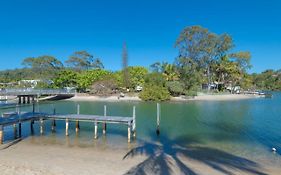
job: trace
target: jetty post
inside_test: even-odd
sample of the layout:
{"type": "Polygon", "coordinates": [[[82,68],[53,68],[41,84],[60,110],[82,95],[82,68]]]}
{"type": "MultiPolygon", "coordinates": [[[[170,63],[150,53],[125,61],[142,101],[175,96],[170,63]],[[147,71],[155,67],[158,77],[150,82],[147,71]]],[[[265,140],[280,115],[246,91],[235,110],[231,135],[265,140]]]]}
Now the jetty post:
{"type": "Polygon", "coordinates": [[[4,130],[3,132],[4,128],[3,125],[0,125],[0,144],[3,144],[4,138],[4,130]]]}
{"type": "Polygon", "coordinates": [[[40,118],[40,134],[43,135],[44,133],[44,119],[42,118],[40,118]]]}
{"type": "MultiPolygon", "coordinates": [[[[75,128],[76,134],[78,134],[80,127],[79,121],[77,118],[76,123],[76,130],[75,128]]],[[[80,115],[80,106],[81,105],[77,104],[77,115],[80,115]]]]}
{"type": "MultiPolygon", "coordinates": [[[[55,132],[56,122],[55,118],[52,119],[51,130],[53,132],[55,132]]],[[[54,105],[52,105],[53,107],[53,115],[56,115],[56,107],[55,109],[54,105]]]]}
{"type": "MultiPolygon", "coordinates": [[[[33,124],[34,126],[34,121],[32,118],[30,121],[30,129],[32,136],[34,133],[34,129],[33,124]]],[[[35,105],[34,98],[32,95],[32,112],[34,116],[35,110],[35,105]]]]}
{"type": "Polygon", "coordinates": [[[21,120],[20,108],[17,104],[16,108],[16,112],[19,117],[19,121],[18,125],[19,131],[19,138],[21,138],[22,134],[21,120]]]}
{"type": "Polygon", "coordinates": [[[17,126],[15,122],[13,125],[14,139],[17,139],[17,126]]]}
{"type": "Polygon", "coordinates": [[[159,135],[160,135],[160,105],[161,104],[157,103],[157,123],[156,134],[159,135]]]}
{"type": "Polygon", "coordinates": [[[132,123],[128,122],[128,143],[132,142],[131,141],[131,124],[132,123]]]}
{"type": "Polygon", "coordinates": [[[69,131],[68,133],[69,125],[69,119],[67,117],[65,121],[66,122],[65,125],[66,125],[65,130],[65,135],[68,136],[69,136],[69,131]]]}
{"type": "Polygon", "coordinates": [[[99,122],[95,121],[94,132],[94,139],[97,139],[98,137],[98,123],[99,122]]]}
{"type": "Polygon", "coordinates": [[[32,112],[35,113],[35,103],[33,99],[32,104],[32,112]]]}
{"type": "Polygon", "coordinates": [[[133,124],[132,128],[133,132],[133,137],[136,138],[136,108],[137,107],[133,106],[133,124]]]}
{"type": "MultiPolygon", "coordinates": [[[[105,136],[106,132],[107,126],[106,122],[103,122],[103,133],[105,136]]],[[[107,115],[107,107],[108,106],[104,105],[104,117],[108,116],[107,115]]]]}

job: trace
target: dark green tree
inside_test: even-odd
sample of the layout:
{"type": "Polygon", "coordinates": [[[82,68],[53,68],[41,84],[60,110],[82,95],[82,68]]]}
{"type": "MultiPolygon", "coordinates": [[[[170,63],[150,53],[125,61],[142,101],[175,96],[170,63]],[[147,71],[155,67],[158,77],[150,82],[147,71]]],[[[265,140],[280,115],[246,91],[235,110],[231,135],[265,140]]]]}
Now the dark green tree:
{"type": "Polygon", "coordinates": [[[78,52],[74,52],[69,58],[69,59],[64,62],[69,66],[67,67],[69,67],[73,69],[81,71],[82,70],[99,69],[103,69],[104,67],[100,59],[98,58],[94,58],[93,55],[89,54],[87,51],[76,51],[78,52]]]}

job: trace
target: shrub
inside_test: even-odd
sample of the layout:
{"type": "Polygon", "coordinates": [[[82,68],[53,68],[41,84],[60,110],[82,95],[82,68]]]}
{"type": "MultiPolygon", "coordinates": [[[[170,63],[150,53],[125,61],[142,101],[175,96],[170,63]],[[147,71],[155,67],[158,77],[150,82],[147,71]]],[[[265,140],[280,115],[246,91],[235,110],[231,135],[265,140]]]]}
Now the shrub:
{"type": "Polygon", "coordinates": [[[107,79],[105,78],[104,80],[100,80],[95,82],[91,87],[90,90],[90,94],[101,96],[108,96],[116,92],[117,86],[116,80],[112,78],[107,78],[107,79]]]}
{"type": "Polygon", "coordinates": [[[166,83],[166,87],[167,87],[172,96],[178,96],[183,94],[184,92],[184,84],[178,81],[171,81],[166,83]]]}
{"type": "Polygon", "coordinates": [[[143,88],[145,89],[141,92],[139,97],[143,100],[146,101],[165,101],[170,99],[170,95],[168,89],[164,87],[155,85],[147,85],[143,88]]]}

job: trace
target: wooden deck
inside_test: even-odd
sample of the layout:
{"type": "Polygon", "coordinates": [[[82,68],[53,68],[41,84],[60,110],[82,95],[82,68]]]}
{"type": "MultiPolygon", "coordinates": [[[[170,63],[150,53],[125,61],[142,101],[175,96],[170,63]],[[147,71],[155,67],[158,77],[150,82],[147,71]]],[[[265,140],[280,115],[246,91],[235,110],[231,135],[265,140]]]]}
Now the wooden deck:
{"type": "Polygon", "coordinates": [[[136,122],[135,107],[133,107],[133,113],[132,117],[114,116],[106,116],[106,106],[104,106],[104,116],[94,115],[90,115],[80,114],[80,107],[78,104],[77,109],[77,114],[58,114],[52,113],[54,114],[35,112],[10,112],[4,113],[0,119],[0,144],[3,144],[4,129],[2,129],[6,126],[13,125],[14,127],[14,132],[17,132],[16,126],[18,125],[19,131],[19,137],[21,137],[21,124],[24,122],[30,122],[30,128],[32,134],[34,131],[33,126],[34,122],[39,121],[40,127],[40,133],[43,134],[44,132],[44,120],[52,120],[51,129],[53,131],[55,131],[56,124],[56,120],[65,120],[65,133],[67,137],[70,134],[68,133],[69,127],[69,122],[76,122],[76,126],[75,131],[79,133],[80,126],[79,122],[94,122],[94,138],[97,139],[98,137],[98,124],[102,122],[103,128],[103,134],[106,134],[107,123],[122,124],[127,125],[128,129],[128,142],[132,141],[131,140],[131,133],[132,131],[135,138],[136,132],[136,122]]]}

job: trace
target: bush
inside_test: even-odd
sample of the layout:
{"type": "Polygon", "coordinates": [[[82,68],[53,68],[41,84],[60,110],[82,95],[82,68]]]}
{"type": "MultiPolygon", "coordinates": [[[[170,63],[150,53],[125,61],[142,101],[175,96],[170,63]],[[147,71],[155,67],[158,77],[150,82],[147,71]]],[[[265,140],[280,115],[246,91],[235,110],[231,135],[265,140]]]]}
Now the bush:
{"type": "Polygon", "coordinates": [[[178,96],[184,94],[184,84],[178,81],[171,81],[166,83],[166,87],[167,87],[172,96],[178,96]]]}
{"type": "Polygon", "coordinates": [[[143,100],[146,101],[165,101],[170,99],[170,95],[168,89],[164,87],[155,85],[147,85],[143,88],[145,89],[141,92],[139,97],[143,100]]]}
{"type": "Polygon", "coordinates": [[[197,96],[197,91],[192,90],[188,90],[190,91],[187,91],[184,93],[186,96],[193,97],[197,96]]]}
{"type": "Polygon", "coordinates": [[[97,81],[91,86],[90,90],[90,94],[101,96],[108,96],[115,93],[117,88],[117,84],[115,79],[110,78],[106,79],[105,77],[105,80],[101,80],[97,81]]]}
{"type": "Polygon", "coordinates": [[[156,85],[161,87],[165,86],[166,79],[165,81],[165,79],[161,73],[154,72],[154,73],[147,74],[145,78],[145,84],[151,84],[156,85]]]}

